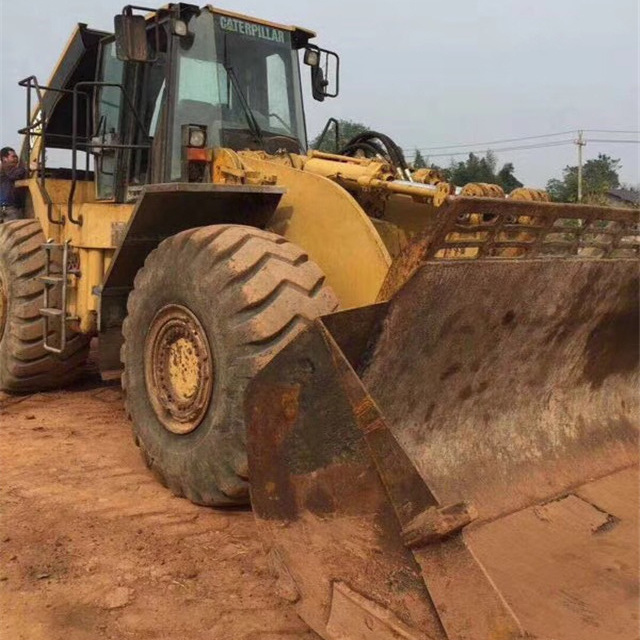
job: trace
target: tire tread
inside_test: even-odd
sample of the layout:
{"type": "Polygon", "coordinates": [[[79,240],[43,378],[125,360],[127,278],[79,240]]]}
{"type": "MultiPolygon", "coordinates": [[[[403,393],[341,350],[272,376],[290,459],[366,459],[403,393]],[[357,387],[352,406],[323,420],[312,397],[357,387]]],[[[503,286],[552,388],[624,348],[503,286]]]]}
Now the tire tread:
{"type": "MultiPolygon", "coordinates": [[[[11,392],[33,392],[67,386],[80,375],[88,355],[89,339],[81,334],[71,334],[64,354],[58,356],[45,350],[43,337],[44,323],[39,311],[42,304],[44,285],[35,278],[45,271],[45,256],[42,247],[45,240],[38,220],[20,220],[0,225],[0,259],[5,266],[6,287],[12,291],[4,333],[0,347],[0,387],[11,392]]],[[[49,335],[56,336],[55,330],[49,335]]]]}
{"type": "Polygon", "coordinates": [[[216,225],[184,231],[163,241],[147,258],[143,267],[137,274],[128,302],[128,315],[123,324],[124,343],[121,353],[124,369],[122,380],[127,414],[132,416],[134,436],[146,464],[165,486],[196,503],[217,506],[247,504],[248,488],[244,425],[243,420],[235,420],[232,434],[224,436],[232,441],[230,453],[216,463],[215,479],[186,477],[151,453],[143,431],[136,422],[138,398],[131,397],[133,385],[129,377],[141,375],[140,353],[143,327],[137,319],[142,312],[148,291],[158,290],[161,275],[171,264],[187,264],[198,279],[199,291],[211,291],[212,304],[220,305],[227,326],[226,347],[234,352],[235,385],[244,385],[318,315],[334,311],[338,306],[338,302],[323,273],[304,251],[281,236],[254,228],[235,225],[216,225]],[[214,480],[215,486],[206,485],[214,480]]]}

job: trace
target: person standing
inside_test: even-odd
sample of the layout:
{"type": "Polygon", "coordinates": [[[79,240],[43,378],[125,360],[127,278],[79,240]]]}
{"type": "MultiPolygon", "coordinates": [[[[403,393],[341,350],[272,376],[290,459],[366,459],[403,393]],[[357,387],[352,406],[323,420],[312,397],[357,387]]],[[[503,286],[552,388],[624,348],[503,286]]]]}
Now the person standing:
{"type": "Polygon", "coordinates": [[[10,147],[3,147],[0,151],[0,223],[12,220],[17,220],[23,218],[23,202],[16,190],[14,185],[15,181],[27,177],[28,173],[26,167],[19,162],[19,159],[14,149],[10,147]]]}

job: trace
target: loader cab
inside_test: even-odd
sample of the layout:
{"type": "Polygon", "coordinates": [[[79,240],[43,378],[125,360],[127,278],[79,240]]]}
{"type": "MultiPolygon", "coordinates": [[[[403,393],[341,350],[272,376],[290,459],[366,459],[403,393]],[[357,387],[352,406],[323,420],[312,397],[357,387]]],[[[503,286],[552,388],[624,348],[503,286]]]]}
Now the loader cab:
{"type": "Polygon", "coordinates": [[[246,20],[205,10],[191,18],[187,26],[189,35],[177,39],[174,53],[173,110],[169,125],[171,140],[168,167],[169,181],[183,178],[182,146],[235,149],[263,149],[272,154],[281,148],[296,153],[307,147],[297,50],[293,47],[291,31],[253,23],[246,20]]]}
{"type": "Polygon", "coordinates": [[[126,11],[116,19],[116,33],[101,43],[94,108],[97,198],[102,200],[131,201],[144,183],[210,181],[208,170],[203,164],[195,165],[188,158],[209,157],[212,149],[223,147],[235,150],[256,149],[268,152],[305,152],[307,145],[299,56],[299,49],[305,49],[304,61],[312,68],[313,96],[321,99],[332,94],[330,84],[319,67],[323,51],[308,44],[313,33],[302,29],[272,24],[233,14],[181,4],[171,6],[145,18],[126,11]]]}

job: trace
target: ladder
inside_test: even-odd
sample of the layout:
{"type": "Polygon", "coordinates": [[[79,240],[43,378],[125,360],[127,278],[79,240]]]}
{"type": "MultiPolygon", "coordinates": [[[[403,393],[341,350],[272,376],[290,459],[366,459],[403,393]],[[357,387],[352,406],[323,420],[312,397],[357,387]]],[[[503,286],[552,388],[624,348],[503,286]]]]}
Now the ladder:
{"type": "Polygon", "coordinates": [[[45,350],[57,354],[62,354],[66,348],[67,336],[67,326],[69,322],[79,320],[76,316],[66,314],[68,291],[68,279],[70,275],[78,275],[78,269],[69,269],[68,260],[70,239],[62,244],[55,243],[51,239],[41,247],[45,252],[45,274],[37,279],[44,283],[43,296],[43,307],[39,311],[44,321],[44,337],[43,346],[45,350]],[[60,322],[59,345],[53,345],[49,341],[51,331],[51,324],[53,320],[60,322]],[[53,251],[61,251],[61,273],[51,273],[53,251]],[[51,292],[57,285],[61,285],[60,307],[51,306],[51,292]]]}

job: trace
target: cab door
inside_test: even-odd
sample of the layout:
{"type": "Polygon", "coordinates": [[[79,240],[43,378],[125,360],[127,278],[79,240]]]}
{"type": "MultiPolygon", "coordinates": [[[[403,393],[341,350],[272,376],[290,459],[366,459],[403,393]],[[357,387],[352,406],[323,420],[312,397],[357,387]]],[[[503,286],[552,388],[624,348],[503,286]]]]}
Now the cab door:
{"type": "Polygon", "coordinates": [[[124,83],[124,63],[117,59],[114,40],[102,44],[100,57],[98,78],[100,82],[118,86],[98,86],[96,91],[95,112],[96,134],[93,140],[93,152],[95,157],[96,199],[101,200],[112,200],[116,198],[117,187],[121,180],[120,160],[122,156],[122,149],[110,145],[122,145],[122,135],[123,115],[122,111],[123,99],[122,87],[124,83]]]}

